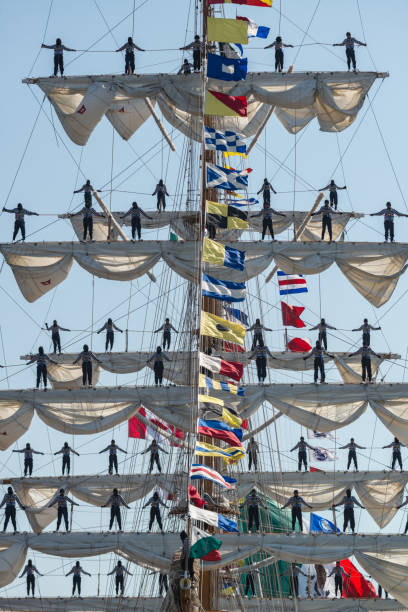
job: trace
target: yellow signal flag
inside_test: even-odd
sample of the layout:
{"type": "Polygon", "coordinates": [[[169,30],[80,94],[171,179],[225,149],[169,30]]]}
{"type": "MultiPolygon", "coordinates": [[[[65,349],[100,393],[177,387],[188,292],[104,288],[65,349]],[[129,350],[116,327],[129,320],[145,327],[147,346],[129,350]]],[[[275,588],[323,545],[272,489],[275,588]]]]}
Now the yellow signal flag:
{"type": "Polygon", "coordinates": [[[224,150],[223,155],[223,156],[226,160],[227,159],[231,156],[237,156],[247,159],[247,155],[243,153],[237,152],[225,152],[224,150]]]}
{"type": "Polygon", "coordinates": [[[207,336],[221,339],[239,344],[244,345],[246,329],[242,324],[231,322],[216,315],[203,311],[201,314],[201,324],[200,333],[207,336]]]}
{"type": "Polygon", "coordinates": [[[231,19],[208,17],[208,40],[220,42],[242,44],[248,44],[248,22],[234,19],[231,19]]]}

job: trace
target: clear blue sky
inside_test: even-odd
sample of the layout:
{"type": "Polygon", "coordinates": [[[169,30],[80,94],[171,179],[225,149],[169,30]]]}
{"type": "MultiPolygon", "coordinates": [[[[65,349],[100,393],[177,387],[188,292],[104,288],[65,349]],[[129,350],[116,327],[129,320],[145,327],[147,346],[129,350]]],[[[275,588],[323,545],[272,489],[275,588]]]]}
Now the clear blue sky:
{"type": "MultiPolygon", "coordinates": [[[[144,155],[114,186],[121,190],[103,194],[113,210],[126,210],[135,196],[145,210],[155,206],[151,193],[159,177],[165,178],[170,194],[174,194],[182,182],[177,178],[184,153],[181,136],[176,139],[177,154],[171,154],[152,120],[146,123],[128,144],[112,133],[112,126],[103,119],[84,149],[70,143],[54,115],[56,133],[45,115],[41,112],[16,180],[11,186],[39,110],[40,91],[20,83],[29,74],[42,42],[50,3],[44,0],[15,2],[0,2],[0,22],[2,96],[1,203],[13,208],[20,200],[27,208],[48,216],[27,219],[28,233],[36,240],[72,240],[73,234],[69,222],[56,219],[56,215],[78,207],[82,198],[71,193],[86,177],[99,187],[144,155]]],[[[286,65],[295,61],[295,70],[342,70],[345,66],[344,49],[333,49],[329,44],[341,41],[348,29],[360,40],[366,39],[376,70],[390,72],[390,78],[373,86],[371,93],[374,111],[404,194],[406,189],[405,169],[407,129],[404,120],[407,94],[405,32],[408,8],[405,1],[360,0],[363,32],[356,0],[305,2],[301,0],[282,0],[281,32],[287,42],[299,45],[317,6],[304,47],[286,50],[286,65]],[[327,45],[308,45],[316,41],[327,45]]],[[[158,284],[151,286],[146,276],[130,284],[94,279],[74,263],[69,278],[55,290],[32,305],[24,301],[6,264],[1,269],[2,307],[1,332],[4,350],[0,362],[18,365],[20,356],[42,344],[49,351],[49,338],[39,327],[56,317],[62,325],[79,331],[102,325],[110,314],[119,325],[133,330],[130,349],[154,347],[150,332],[167,314],[179,326],[186,285],[180,278],[157,265],[158,284]]],[[[296,140],[296,157],[293,152],[286,161],[288,172],[258,149],[250,156],[250,192],[256,192],[264,176],[268,176],[279,193],[273,201],[274,208],[308,210],[316,195],[300,179],[317,189],[333,178],[349,187],[339,195],[341,208],[367,213],[381,209],[388,199],[401,212],[408,212],[394,176],[374,116],[367,103],[355,124],[341,135],[320,133],[315,120],[296,140]],[[339,151],[344,151],[353,139],[339,166],[339,151]]],[[[300,303],[306,306],[304,320],[316,325],[320,312],[332,324],[345,331],[359,325],[363,317],[379,321],[384,331],[375,333],[372,344],[376,351],[391,350],[406,357],[407,345],[403,315],[407,278],[403,276],[390,302],[376,311],[351,287],[336,267],[321,275],[308,278],[310,292],[300,303]]],[[[183,58],[182,52],[174,50],[194,38],[193,0],[149,0],[135,3],[134,41],[150,51],[136,56],[137,72],[177,72],[183,58]]],[[[109,51],[123,44],[132,31],[131,15],[109,33],[105,33],[133,10],[133,0],[114,2],[85,0],[69,2],[54,1],[44,42],[52,44],[58,35],[67,46],[83,49],[100,39],[94,50],[109,51]]],[[[70,438],[47,428],[35,417],[27,436],[16,443],[18,449],[27,441],[48,453],[59,449],[66,438],[85,456],[74,460],[75,474],[104,472],[105,459],[95,454],[111,440],[111,431],[99,436],[70,438]]],[[[377,449],[392,438],[369,409],[356,425],[339,431],[337,440],[342,444],[352,435],[370,449],[361,456],[361,468],[381,469],[388,464],[389,452],[377,449]]],[[[123,72],[123,56],[113,53],[65,54],[66,75],[123,72]]],[[[52,580],[41,579],[41,595],[70,594],[70,582],[60,576],[72,563],[35,554],[31,556],[41,571],[50,573],[52,580]]],[[[259,143],[282,161],[295,144],[295,139],[274,118],[259,143]]],[[[260,280],[265,324],[276,330],[282,328],[276,287],[260,280]]],[[[351,225],[347,240],[382,241],[382,219],[366,218],[351,225]]],[[[108,512],[83,505],[75,514],[74,529],[107,529],[108,512]]],[[[12,367],[1,381],[2,388],[26,388],[34,385],[34,368],[12,367]]],[[[237,12],[271,28],[271,36],[279,31],[279,10],[239,8],[237,12]]],[[[253,40],[248,50],[250,70],[263,71],[271,69],[274,53],[257,48],[263,45],[253,40]]],[[[285,418],[278,422],[277,431],[283,451],[292,447],[301,429],[285,418]]],[[[21,475],[20,457],[9,450],[0,455],[1,475],[21,475]]],[[[331,350],[349,350],[358,340],[358,335],[341,330],[329,339],[331,350]]],[[[136,376],[101,375],[101,384],[151,383],[150,373],[136,376]]],[[[42,50],[31,74],[44,77],[52,73],[52,51],[42,50]]],[[[58,474],[61,466],[49,455],[36,461],[37,475],[58,474]]],[[[90,558],[82,563],[93,574],[108,572],[114,561],[107,556],[100,560],[90,558]]],[[[87,333],[65,334],[66,351],[79,351],[83,342],[91,339],[87,333]]],[[[404,360],[399,365],[382,367],[388,381],[404,380],[404,360]]],[[[2,213],[0,223],[0,241],[10,241],[13,218],[2,213]]],[[[356,50],[360,70],[373,70],[373,64],[367,49],[356,50]]],[[[128,512],[128,528],[142,516],[141,529],[146,528],[147,513],[135,503],[136,513],[128,512]]],[[[17,581],[0,593],[12,596],[25,594],[24,581],[17,581]]],[[[408,219],[396,220],[397,240],[406,241],[408,219]]],[[[301,381],[301,376],[271,372],[271,381],[301,381]]],[[[270,348],[283,348],[283,333],[279,331],[269,337],[270,348]]],[[[125,424],[114,432],[117,442],[126,449],[127,429],[125,424]]],[[[246,305],[251,321],[261,313],[255,299],[246,305]]],[[[96,594],[97,580],[85,578],[84,594],[96,594]]],[[[144,233],[146,239],[167,238],[169,229],[144,233]]],[[[386,530],[397,531],[404,518],[401,512],[386,530]]],[[[363,513],[364,530],[375,531],[377,526],[363,513]]],[[[296,463],[284,453],[283,469],[294,469],[296,463]]],[[[104,348],[102,335],[93,338],[94,351],[104,348]]],[[[269,407],[256,418],[254,426],[271,413],[269,407]]],[[[274,430],[261,440],[274,446],[274,430]]],[[[339,452],[338,470],[345,464],[344,450],[339,452]]],[[[124,339],[118,335],[116,349],[124,350],[124,339]]],[[[99,594],[110,591],[102,577],[99,594]]],[[[225,7],[226,16],[235,16],[235,7],[225,7]]],[[[270,467],[269,450],[264,453],[265,467],[270,467]]],[[[44,102],[44,112],[50,117],[50,104],[44,102]]],[[[337,373],[330,371],[329,380],[338,380],[337,373]]],[[[28,528],[20,512],[20,528],[28,528]]],[[[255,282],[250,284],[252,294],[258,291],[255,282]]]]}

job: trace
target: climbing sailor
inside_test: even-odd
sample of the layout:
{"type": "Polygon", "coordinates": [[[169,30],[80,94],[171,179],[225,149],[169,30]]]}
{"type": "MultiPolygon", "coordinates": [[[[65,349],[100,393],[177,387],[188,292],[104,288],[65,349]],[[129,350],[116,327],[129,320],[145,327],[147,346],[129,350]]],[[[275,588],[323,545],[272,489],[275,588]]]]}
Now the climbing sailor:
{"type": "Polygon", "coordinates": [[[283,47],[294,48],[294,46],[290,44],[283,43],[281,36],[277,36],[275,41],[269,45],[266,46],[265,49],[271,48],[275,48],[275,72],[277,71],[282,72],[284,65],[284,58],[283,47]]]}
{"type": "Polygon", "coordinates": [[[258,458],[259,446],[257,442],[255,440],[253,436],[251,436],[250,440],[248,443],[247,448],[248,466],[248,470],[250,471],[253,463],[255,471],[257,470],[258,464],[258,458]]]}
{"type": "Polygon", "coordinates": [[[48,374],[47,367],[46,363],[48,362],[53,364],[58,365],[56,361],[53,360],[45,354],[42,346],[39,346],[37,354],[32,356],[30,360],[26,365],[30,365],[36,362],[37,364],[37,373],[36,388],[39,389],[40,381],[42,377],[45,391],[47,389],[47,380],[48,374]]]}
{"type": "Polygon", "coordinates": [[[148,531],[150,532],[153,525],[155,519],[156,519],[160,529],[163,533],[162,521],[160,511],[160,504],[165,508],[169,507],[162,502],[158,493],[159,492],[155,492],[151,498],[147,501],[143,508],[145,508],[150,505],[151,506],[150,511],[150,515],[149,526],[148,531]]]}
{"type": "Polygon", "coordinates": [[[111,531],[115,518],[120,532],[122,532],[122,525],[120,507],[122,505],[128,509],[130,509],[130,507],[119,493],[117,488],[114,488],[112,493],[108,500],[105,504],[101,506],[102,508],[106,507],[110,505],[111,509],[110,518],[109,531],[111,531]]]}
{"type": "Polygon", "coordinates": [[[184,59],[183,63],[180,68],[177,74],[180,75],[180,74],[187,75],[191,74],[193,69],[193,65],[186,59],[184,59]]]}
{"type": "Polygon", "coordinates": [[[100,451],[99,450],[99,454],[109,451],[109,463],[108,472],[111,476],[113,472],[114,467],[117,475],[118,473],[118,467],[117,450],[127,454],[127,451],[122,449],[116,444],[114,439],[112,439],[110,445],[100,451]]]}
{"type": "Polygon", "coordinates": [[[141,240],[141,215],[151,220],[153,218],[148,215],[138,206],[137,202],[133,202],[131,207],[124,215],[119,218],[123,219],[130,215],[131,215],[131,224],[132,240],[136,240],[135,239],[136,230],[138,235],[138,239],[141,240]]]}
{"type": "Polygon", "coordinates": [[[167,345],[167,349],[170,349],[171,339],[171,330],[178,334],[179,333],[170,322],[170,318],[166,318],[164,324],[152,333],[157,333],[163,330],[162,346],[164,351],[166,348],[166,343],[167,345]]]}
{"type": "Polygon", "coordinates": [[[135,49],[139,51],[144,52],[145,50],[136,45],[133,41],[132,37],[128,37],[128,41],[115,51],[118,52],[125,50],[125,75],[134,74],[135,68],[135,60],[134,51],[135,49]]]}
{"type": "Polygon", "coordinates": [[[54,77],[56,77],[59,69],[61,78],[62,76],[63,78],[64,70],[63,55],[63,51],[74,52],[77,50],[69,48],[62,44],[61,38],[57,38],[55,45],[47,45],[43,43],[40,48],[53,49],[54,51],[54,77]]]}
{"type": "Polygon", "coordinates": [[[24,453],[24,476],[27,476],[27,471],[31,477],[33,469],[33,454],[45,455],[42,451],[37,451],[31,448],[30,443],[26,443],[25,448],[20,450],[15,449],[11,452],[20,453],[24,453]]]}
{"type": "Polygon", "coordinates": [[[65,469],[67,469],[67,475],[71,474],[70,473],[70,453],[72,453],[78,456],[80,456],[78,452],[77,452],[68,445],[68,442],[65,442],[62,448],[58,451],[53,454],[55,455],[62,454],[62,475],[66,474],[65,473],[65,469]]]}
{"type": "Polygon", "coordinates": [[[39,216],[39,214],[35,212],[24,209],[21,203],[19,203],[16,208],[10,209],[3,207],[2,211],[8,213],[15,214],[15,220],[12,241],[15,241],[18,231],[21,231],[22,241],[25,241],[25,222],[24,217],[25,215],[32,216],[39,216]]]}
{"type": "Polygon", "coordinates": [[[110,351],[111,353],[113,347],[114,341],[114,330],[118,331],[123,334],[123,331],[114,324],[111,318],[108,318],[107,322],[104,325],[101,329],[96,332],[98,334],[102,332],[102,331],[106,329],[106,333],[105,352],[107,352],[108,348],[109,344],[110,346],[110,351]]]}
{"type": "Polygon", "coordinates": [[[67,503],[69,502],[71,505],[71,512],[74,505],[78,506],[80,505],[72,500],[72,499],[65,495],[65,489],[61,488],[58,495],[49,503],[47,507],[51,507],[57,504],[58,511],[56,531],[58,532],[59,530],[62,518],[64,518],[65,526],[67,532],[69,531],[68,516],[68,512],[67,503]]]}

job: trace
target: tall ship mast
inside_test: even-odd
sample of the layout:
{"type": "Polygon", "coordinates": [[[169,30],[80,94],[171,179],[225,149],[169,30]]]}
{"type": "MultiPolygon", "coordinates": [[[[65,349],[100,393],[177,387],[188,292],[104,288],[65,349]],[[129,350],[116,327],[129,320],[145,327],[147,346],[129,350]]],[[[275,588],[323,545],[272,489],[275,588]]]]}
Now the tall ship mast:
{"type": "MultiPolygon", "coordinates": [[[[70,51],[59,38],[53,46],[56,75],[23,79],[35,96],[54,133],[59,153],[67,138],[85,152],[105,116],[112,126],[111,167],[102,186],[84,174],[80,154],[75,191],[85,201],[58,212],[58,219],[73,231],[71,241],[24,239],[32,211],[23,206],[2,209],[15,215],[14,241],[0,244],[6,270],[25,302],[24,313],[34,320],[37,306],[52,295],[34,348],[21,351],[21,364],[37,367],[35,387],[24,373],[25,387],[13,388],[7,354],[3,347],[6,386],[0,390],[0,448],[2,452],[5,522],[0,538],[0,610],[195,612],[267,610],[290,612],[408,610],[408,538],[386,529],[405,503],[404,489],[408,479],[401,458],[408,441],[407,383],[387,380],[387,367],[402,358],[394,351],[374,351],[374,334],[382,329],[375,311],[390,301],[406,268],[408,244],[394,241],[394,217],[407,216],[388,204],[376,215],[385,217],[385,242],[349,241],[346,231],[365,214],[343,209],[341,188],[334,180],[322,189],[312,189],[306,210],[296,207],[297,171],[295,167],[292,210],[281,208],[271,179],[266,178],[257,194],[250,190],[252,152],[261,146],[269,120],[294,136],[294,148],[309,125],[337,140],[372,104],[370,89],[388,77],[388,72],[360,72],[355,67],[356,46],[365,44],[349,36],[340,44],[353,71],[305,72],[283,66],[286,43],[279,35],[272,44],[276,67],[258,73],[245,55],[251,41],[272,41],[268,27],[257,25],[272,8],[272,0],[195,0],[193,41],[181,47],[188,57],[176,73],[135,74],[135,53],[144,51],[131,39],[116,50],[125,52],[125,74],[64,75],[63,57],[70,51]],[[154,123],[161,140],[147,150],[161,149],[162,174],[153,193],[157,209],[146,209],[138,192],[124,190],[136,164],[148,173],[148,158],[139,157],[119,172],[115,168],[115,141],[118,135],[131,146],[148,122],[154,123]],[[371,319],[351,330],[338,330],[325,310],[321,274],[335,267],[342,273],[340,299],[352,292],[370,309],[371,319]],[[343,431],[368,415],[387,432],[393,466],[378,466],[372,458],[375,435],[347,440],[343,431]],[[91,324],[80,330],[54,316],[54,296],[69,287],[65,300],[82,304],[91,324]],[[306,293],[317,277],[321,311],[308,315],[306,293]],[[171,155],[178,155],[178,172],[172,189],[163,169],[171,155]],[[24,477],[6,467],[12,452],[19,453],[24,477]],[[346,332],[347,351],[331,350],[339,331],[346,332]],[[370,448],[366,471],[358,471],[361,450],[370,448]],[[19,577],[27,581],[27,598],[13,588],[19,577]],[[54,596],[45,595],[46,574],[55,581],[54,596]],[[123,192],[129,204],[118,210],[113,198],[123,192]],[[305,321],[313,324],[313,341],[304,336],[305,321]],[[72,580],[72,597],[64,596],[67,580],[72,580]],[[271,346],[272,324],[279,346],[271,346]],[[29,441],[32,429],[43,433],[29,441]],[[82,281],[68,285],[76,274],[82,281]],[[347,455],[347,471],[340,460],[347,455]]],[[[264,145],[265,175],[270,149],[264,145]]]]}

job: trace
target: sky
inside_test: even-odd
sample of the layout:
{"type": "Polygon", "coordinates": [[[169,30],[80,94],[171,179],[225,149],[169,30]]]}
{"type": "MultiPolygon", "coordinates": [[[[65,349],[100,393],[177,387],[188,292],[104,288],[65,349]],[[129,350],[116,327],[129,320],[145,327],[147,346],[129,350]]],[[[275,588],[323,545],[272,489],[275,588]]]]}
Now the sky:
{"type": "MultiPolygon", "coordinates": [[[[3,59],[0,68],[4,94],[0,100],[3,121],[0,160],[2,171],[0,194],[2,205],[12,208],[19,202],[42,216],[27,218],[28,240],[75,240],[70,223],[56,216],[82,206],[82,197],[72,193],[88,177],[96,187],[104,187],[103,197],[112,210],[127,210],[135,197],[145,210],[154,209],[153,189],[159,178],[164,177],[170,194],[169,209],[184,208],[187,188],[183,173],[187,144],[167,125],[178,149],[172,154],[155,125],[149,120],[127,143],[114,134],[108,120],[101,120],[84,149],[70,142],[46,100],[43,104],[40,90],[21,84],[26,76],[49,76],[52,72],[52,51],[40,50],[41,42],[52,44],[58,35],[69,48],[86,49],[97,40],[92,53],[65,53],[66,75],[122,73],[124,56],[114,52],[133,31],[135,43],[149,51],[136,54],[136,72],[177,72],[185,55],[176,49],[194,39],[194,1],[136,0],[133,14],[133,0],[52,2],[21,0],[15,3],[0,1],[0,44],[3,59]]],[[[395,0],[387,6],[377,0],[319,0],[275,0],[273,10],[240,7],[238,13],[271,28],[271,37],[279,33],[296,48],[285,50],[285,61],[299,71],[344,70],[344,51],[330,45],[342,41],[347,30],[369,47],[357,49],[358,68],[391,73],[388,79],[376,81],[356,123],[340,135],[319,132],[316,120],[295,138],[273,117],[250,158],[249,192],[254,195],[266,175],[278,192],[271,205],[280,210],[309,210],[319,189],[332,178],[349,189],[340,193],[340,208],[368,214],[381,209],[388,200],[401,212],[407,213],[405,167],[407,132],[404,120],[407,94],[405,34],[408,6],[403,0],[395,0]]],[[[157,337],[151,334],[168,315],[177,327],[182,324],[187,283],[159,264],[154,271],[159,281],[152,285],[146,276],[127,284],[94,278],[75,264],[65,282],[32,305],[24,300],[7,265],[0,266],[2,317],[0,324],[0,362],[9,366],[1,373],[0,388],[32,388],[35,383],[34,367],[26,368],[19,358],[42,345],[50,351],[50,337],[41,328],[55,318],[74,332],[63,334],[64,352],[78,353],[85,341],[96,351],[104,350],[104,335],[90,334],[111,316],[120,327],[129,329],[129,350],[154,349],[157,337]]],[[[381,375],[387,382],[404,382],[408,347],[403,316],[407,287],[404,275],[388,303],[376,310],[355,291],[336,266],[326,272],[308,277],[309,294],[291,303],[305,305],[304,321],[314,326],[322,315],[339,330],[329,337],[329,350],[356,350],[360,337],[350,331],[366,317],[383,328],[371,336],[374,351],[400,353],[400,361],[382,366],[381,375]]],[[[0,456],[2,477],[22,474],[22,457],[11,452],[29,442],[47,455],[35,461],[35,475],[59,474],[59,460],[52,455],[67,439],[82,456],[74,460],[73,474],[104,473],[106,457],[97,454],[113,438],[131,454],[145,447],[127,439],[127,424],[93,437],[71,437],[49,429],[35,416],[27,434],[0,456]]],[[[368,449],[360,453],[360,469],[387,469],[390,453],[379,448],[393,438],[369,409],[356,423],[337,432],[336,445],[344,444],[352,436],[368,449]]],[[[265,284],[266,273],[250,284],[252,296],[245,305],[251,322],[260,315],[273,332],[268,335],[268,346],[276,350],[283,350],[283,332],[276,283],[265,284]]],[[[295,456],[289,452],[303,430],[285,417],[279,420],[275,429],[261,436],[263,467],[276,466],[276,439],[280,441],[282,469],[296,469],[295,456]]],[[[70,594],[70,580],[62,577],[75,562],[36,554],[31,557],[46,577],[39,580],[41,596],[70,594]]],[[[85,559],[82,565],[94,575],[84,583],[84,595],[111,593],[111,582],[104,575],[113,567],[114,557],[85,559]]],[[[383,241],[382,219],[366,217],[349,225],[346,241],[383,241]]],[[[107,530],[108,512],[84,505],[74,511],[74,529],[107,530]]],[[[273,68],[273,51],[262,49],[262,42],[252,41],[247,51],[250,71],[267,71],[273,68]]],[[[143,371],[137,375],[117,376],[103,372],[99,384],[152,384],[151,374],[143,371]]],[[[136,524],[142,530],[147,528],[147,512],[139,501],[127,513],[127,530],[136,524]]],[[[269,382],[311,382],[311,374],[271,372],[269,382]]],[[[0,214],[0,242],[11,240],[13,216],[0,214]]],[[[18,580],[0,591],[0,596],[25,595],[25,581],[18,580]]],[[[379,530],[366,513],[357,512],[360,529],[375,533],[379,530]]],[[[396,220],[396,240],[406,241],[408,218],[396,220]]],[[[384,531],[398,532],[406,518],[401,510],[384,531]]],[[[131,457],[120,468],[147,469],[140,456],[131,457]]],[[[167,229],[144,232],[144,239],[168,239],[167,229]]],[[[344,469],[346,451],[337,451],[338,460],[326,468],[344,469]]],[[[255,417],[253,427],[270,416],[270,406],[255,417]]],[[[127,586],[132,594],[142,571],[132,567],[136,575],[127,586]]],[[[117,333],[115,350],[124,350],[124,337],[117,333]]],[[[153,576],[146,579],[146,592],[154,593],[153,576]]],[[[337,373],[328,367],[328,382],[339,381],[337,373]]],[[[22,513],[18,513],[20,529],[29,529],[22,513]]],[[[225,7],[226,16],[235,17],[235,7],[225,7]]],[[[174,347],[181,348],[183,338],[178,336],[174,347]]]]}

